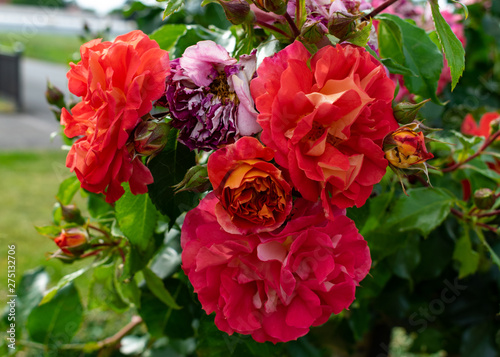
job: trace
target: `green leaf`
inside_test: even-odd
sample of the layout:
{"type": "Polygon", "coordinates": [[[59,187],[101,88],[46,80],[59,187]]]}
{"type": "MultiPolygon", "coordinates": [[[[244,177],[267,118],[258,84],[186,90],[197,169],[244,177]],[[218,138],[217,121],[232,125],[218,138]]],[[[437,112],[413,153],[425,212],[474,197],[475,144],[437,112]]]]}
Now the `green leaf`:
{"type": "Polygon", "coordinates": [[[176,303],[174,299],[170,293],[165,287],[162,280],[152,271],[147,267],[142,270],[143,272],[146,283],[151,292],[161,301],[166,305],[171,308],[176,309],[182,308],[176,303]]]}
{"type": "Polygon", "coordinates": [[[116,278],[117,271],[116,270],[116,263],[112,262],[112,263],[98,267],[94,269],[92,279],[89,290],[88,299],[88,309],[101,308],[105,309],[110,308],[116,312],[121,313],[128,310],[130,304],[119,293],[116,285],[120,284],[116,278]]]}
{"type": "Polygon", "coordinates": [[[125,187],[125,193],[116,203],[115,207],[117,220],[120,228],[131,244],[133,249],[137,249],[142,252],[146,251],[156,226],[158,213],[148,194],[137,195],[133,195],[130,190],[127,184],[125,187]]]}
{"type": "Polygon", "coordinates": [[[409,237],[405,246],[397,250],[397,252],[389,258],[394,274],[399,277],[405,279],[410,280],[412,279],[411,274],[419,264],[421,258],[419,249],[420,239],[421,238],[417,235],[414,234],[409,237]]]}
{"type": "Polygon", "coordinates": [[[437,0],[430,0],[431,9],[432,15],[438,36],[450,68],[452,80],[452,92],[455,87],[465,68],[465,51],[462,44],[453,32],[450,27],[441,14],[439,10],[439,5],[437,0]]]}
{"type": "Polygon", "coordinates": [[[472,249],[470,238],[468,231],[467,231],[457,240],[453,254],[453,259],[459,263],[459,279],[463,278],[476,272],[479,266],[480,255],[472,249]]]}
{"type": "Polygon", "coordinates": [[[396,230],[402,232],[414,230],[419,231],[425,238],[434,229],[440,225],[448,215],[456,199],[451,193],[444,189],[438,188],[419,188],[407,190],[409,196],[401,195],[395,203],[386,224],[396,230]]]}
{"type": "Polygon", "coordinates": [[[194,45],[203,40],[211,40],[224,47],[229,51],[235,46],[235,39],[231,32],[219,29],[215,27],[208,29],[198,25],[187,25],[186,30],[177,40],[171,53],[176,58],[181,57],[187,47],[194,45]]]}
{"type": "Polygon", "coordinates": [[[92,218],[98,218],[113,213],[114,209],[110,204],[106,202],[104,196],[101,194],[96,194],[88,191],[87,208],[92,218]]]}
{"type": "Polygon", "coordinates": [[[61,233],[62,229],[61,227],[53,226],[45,226],[39,227],[41,226],[35,226],[35,228],[39,234],[53,238],[57,237],[60,233],[61,233]]]}
{"type": "Polygon", "coordinates": [[[60,343],[69,343],[78,330],[83,318],[83,309],[78,292],[73,284],[69,283],[57,292],[55,296],[48,302],[40,305],[33,309],[29,315],[26,327],[33,341],[50,346],[56,345],[60,343]]]}
{"type": "Polygon", "coordinates": [[[346,38],[344,40],[348,42],[361,47],[365,47],[367,44],[371,32],[372,26],[372,20],[370,20],[369,24],[364,27],[360,30],[357,31],[350,35],[346,38]]]}
{"type": "Polygon", "coordinates": [[[417,76],[404,75],[405,84],[411,93],[417,94],[425,98],[430,98],[437,103],[441,103],[436,95],[437,85],[441,74],[443,63],[443,57],[438,47],[429,37],[426,32],[413,24],[394,15],[388,14],[381,14],[376,17],[380,20],[379,27],[379,49],[381,58],[390,58],[399,64],[412,70],[417,76]]]}
{"type": "MultiPolygon", "coordinates": [[[[169,136],[169,141],[173,142],[170,147],[166,148],[163,152],[150,161],[149,168],[154,178],[154,183],[148,186],[148,191],[152,201],[161,213],[169,217],[170,221],[170,226],[174,225],[176,219],[182,212],[187,211],[193,207],[198,203],[197,195],[187,191],[174,194],[173,186],[182,181],[187,170],[196,164],[195,159],[195,154],[182,144],[177,144],[176,137],[169,136]]],[[[169,134],[173,132],[176,136],[175,130],[171,130],[169,134]]]]}
{"type": "Polygon", "coordinates": [[[60,290],[69,283],[87,271],[91,266],[92,265],[89,265],[75,272],[69,274],[60,279],[56,286],[53,287],[46,293],[41,302],[41,304],[47,303],[51,301],[55,296],[59,290],[60,290]]]}
{"type": "Polygon", "coordinates": [[[413,71],[406,67],[396,62],[391,58],[385,58],[380,60],[389,71],[391,73],[396,74],[400,74],[406,76],[410,76],[415,77],[417,76],[413,71]]]}
{"type": "Polygon", "coordinates": [[[369,232],[377,228],[380,223],[385,215],[394,196],[394,190],[391,190],[375,197],[369,201],[369,214],[367,219],[360,230],[360,234],[364,236],[369,232]]]}
{"type": "Polygon", "coordinates": [[[183,8],[184,4],[184,0],[166,0],[167,4],[163,14],[163,21],[167,17],[178,11],[183,8]]]}
{"type": "Polygon", "coordinates": [[[177,41],[179,37],[185,34],[187,27],[183,24],[166,24],[161,27],[155,31],[150,35],[150,38],[157,41],[159,45],[163,50],[170,51],[174,45],[177,41]]]}
{"type": "Polygon", "coordinates": [[[57,200],[64,205],[69,205],[77,191],[80,189],[80,183],[76,176],[71,176],[63,181],[60,185],[58,192],[56,196],[57,200]]]}
{"type": "MultiPolygon", "coordinates": [[[[17,289],[15,324],[19,326],[24,326],[26,320],[33,309],[38,306],[43,297],[44,292],[49,281],[49,276],[43,267],[40,267],[26,272],[22,277],[17,289]]],[[[7,327],[10,324],[7,313],[7,309],[3,318],[7,324],[7,327]]],[[[21,330],[19,330],[16,337],[19,339],[21,330]]]]}

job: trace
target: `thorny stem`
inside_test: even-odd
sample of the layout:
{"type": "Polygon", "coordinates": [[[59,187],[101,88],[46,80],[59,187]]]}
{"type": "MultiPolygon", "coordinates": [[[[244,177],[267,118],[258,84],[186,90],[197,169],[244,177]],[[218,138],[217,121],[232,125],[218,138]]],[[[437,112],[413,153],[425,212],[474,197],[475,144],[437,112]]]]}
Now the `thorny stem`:
{"type": "Polygon", "coordinates": [[[294,38],[296,38],[300,35],[300,31],[297,27],[297,26],[293,20],[287,12],[285,12],[283,16],[284,16],[290,27],[293,32],[294,38]]]}
{"type": "Polygon", "coordinates": [[[366,21],[372,18],[380,13],[388,7],[398,1],[399,0],[388,0],[376,8],[371,12],[365,15],[361,18],[361,21],[366,21]]]}
{"type": "Polygon", "coordinates": [[[110,237],[108,233],[108,232],[105,231],[101,229],[90,224],[88,224],[88,228],[90,228],[96,231],[101,233],[102,234],[107,238],[110,239],[110,237]]]}
{"type": "Polygon", "coordinates": [[[453,171],[461,167],[461,166],[477,157],[483,153],[485,149],[499,137],[500,137],[500,130],[493,135],[489,136],[485,142],[483,144],[478,150],[477,152],[467,158],[463,161],[457,163],[449,167],[445,168],[441,170],[443,173],[453,171]]]}
{"type": "MultiPolygon", "coordinates": [[[[475,225],[491,231],[493,232],[497,232],[497,229],[491,226],[481,222],[476,222],[475,225]]],[[[468,221],[468,218],[465,217],[463,213],[458,210],[454,208],[451,208],[451,213],[460,218],[466,221],[468,221]]]]}
{"type": "Polygon", "coordinates": [[[272,25],[267,24],[261,21],[256,21],[255,23],[262,28],[266,28],[272,31],[279,33],[284,36],[288,38],[291,38],[291,36],[282,30],[272,25]]]}

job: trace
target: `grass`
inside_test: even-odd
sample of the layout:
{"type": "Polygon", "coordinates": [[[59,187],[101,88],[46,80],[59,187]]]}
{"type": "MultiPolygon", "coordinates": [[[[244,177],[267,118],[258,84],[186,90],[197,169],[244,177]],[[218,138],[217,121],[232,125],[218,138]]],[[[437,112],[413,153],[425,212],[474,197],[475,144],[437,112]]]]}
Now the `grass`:
{"type": "Polygon", "coordinates": [[[74,34],[68,34],[64,35],[58,34],[45,34],[41,33],[31,34],[25,34],[13,32],[0,32],[0,48],[12,51],[15,48],[23,48],[23,54],[27,57],[33,58],[50,62],[66,64],[71,61],[79,60],[79,50],[81,42],[78,36],[74,34]]]}
{"type": "Polygon", "coordinates": [[[57,260],[47,260],[46,253],[56,251],[57,247],[52,240],[37,233],[33,226],[49,225],[51,221],[51,214],[59,184],[62,180],[70,175],[69,170],[64,166],[66,153],[61,151],[41,151],[37,152],[0,152],[0,188],[0,208],[0,271],[6,273],[1,276],[0,295],[5,297],[7,286],[7,245],[16,244],[16,280],[19,284],[22,274],[26,271],[44,264],[53,284],[57,282],[59,278],[77,269],[74,265],[67,265],[57,260]]]}

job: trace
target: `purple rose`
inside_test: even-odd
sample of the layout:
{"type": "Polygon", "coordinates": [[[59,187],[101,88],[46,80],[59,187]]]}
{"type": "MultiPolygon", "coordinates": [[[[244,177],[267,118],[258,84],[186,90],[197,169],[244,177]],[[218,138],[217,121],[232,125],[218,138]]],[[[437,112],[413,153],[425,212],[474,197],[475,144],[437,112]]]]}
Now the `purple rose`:
{"type": "Polygon", "coordinates": [[[171,61],[171,72],[166,81],[167,85],[165,95],[158,103],[169,109],[172,120],[171,125],[181,131],[178,140],[191,149],[211,150],[223,145],[232,143],[242,136],[254,135],[262,129],[256,121],[257,113],[250,93],[249,82],[253,77],[256,69],[256,60],[255,51],[250,55],[240,56],[239,62],[230,56],[226,50],[212,41],[200,41],[199,43],[186,49],[182,57],[171,61]]]}

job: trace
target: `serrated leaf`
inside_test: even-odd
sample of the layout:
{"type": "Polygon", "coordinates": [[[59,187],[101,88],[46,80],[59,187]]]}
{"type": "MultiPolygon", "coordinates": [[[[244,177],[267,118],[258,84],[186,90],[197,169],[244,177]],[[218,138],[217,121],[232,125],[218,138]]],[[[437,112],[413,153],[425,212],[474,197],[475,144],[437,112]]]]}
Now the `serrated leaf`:
{"type": "Polygon", "coordinates": [[[117,290],[116,284],[118,284],[115,276],[116,274],[116,264],[112,262],[112,263],[98,267],[94,269],[92,279],[89,290],[88,299],[88,309],[101,308],[110,308],[115,311],[120,313],[126,311],[129,307],[129,302],[124,300],[117,290]]]}
{"type": "Polygon", "coordinates": [[[443,63],[443,57],[438,47],[429,37],[425,31],[408,21],[403,20],[397,16],[389,14],[381,14],[376,17],[380,20],[379,27],[379,50],[381,58],[391,58],[396,62],[414,72],[417,76],[404,75],[405,86],[409,89],[410,92],[421,96],[425,98],[430,98],[437,103],[441,103],[436,95],[437,85],[441,74],[443,63]]]}
{"type": "MultiPolygon", "coordinates": [[[[154,178],[154,183],[148,186],[148,190],[151,200],[161,213],[169,217],[170,221],[170,226],[174,225],[176,219],[181,213],[190,209],[197,204],[196,195],[190,192],[182,192],[174,194],[173,186],[182,181],[187,170],[196,164],[194,151],[193,153],[185,146],[176,142],[175,137],[170,137],[169,140],[174,142],[149,163],[149,168],[154,178]]],[[[169,134],[175,131],[171,130],[169,134]]]]}
{"type": "Polygon", "coordinates": [[[80,187],[80,183],[76,176],[72,176],[61,182],[56,197],[59,202],[64,205],[69,205],[77,191],[78,191],[80,187]]]}
{"type": "Polygon", "coordinates": [[[406,67],[396,62],[391,58],[384,58],[386,59],[381,59],[382,64],[388,69],[390,73],[403,75],[415,77],[417,76],[413,71],[406,67]]]}
{"type": "Polygon", "coordinates": [[[58,236],[61,233],[62,229],[61,227],[53,226],[42,226],[44,227],[39,226],[35,226],[35,228],[39,234],[49,237],[53,238],[58,236]]]}
{"type": "Polygon", "coordinates": [[[117,221],[121,230],[125,235],[134,249],[138,249],[142,252],[146,251],[155,229],[158,215],[157,211],[151,200],[147,194],[137,195],[133,195],[130,191],[129,187],[125,185],[125,194],[116,202],[115,209],[117,221]]]}
{"type": "Polygon", "coordinates": [[[78,292],[73,284],[69,283],[57,292],[55,296],[48,302],[40,305],[33,309],[29,315],[26,327],[33,341],[47,345],[54,345],[60,343],[68,343],[77,332],[83,319],[83,309],[78,292]]]}
{"type": "Polygon", "coordinates": [[[453,254],[453,259],[459,263],[459,279],[463,278],[476,272],[479,266],[480,257],[478,253],[472,249],[472,246],[468,232],[463,235],[457,240],[453,254]]]}
{"type": "Polygon", "coordinates": [[[187,28],[185,24],[166,24],[161,27],[155,31],[150,35],[150,38],[158,42],[159,45],[163,50],[170,51],[174,45],[177,41],[179,37],[185,34],[187,28]]]}
{"type": "Polygon", "coordinates": [[[162,280],[152,271],[148,268],[144,268],[142,271],[147,285],[150,291],[161,301],[170,308],[175,309],[180,309],[181,307],[176,303],[174,299],[170,293],[165,287],[162,280]]]}
{"type": "Polygon", "coordinates": [[[439,10],[439,5],[437,0],[430,0],[431,10],[436,30],[451,72],[452,82],[452,92],[455,87],[465,68],[465,51],[462,44],[458,39],[451,29],[450,26],[442,16],[439,10]]]}
{"type": "Polygon", "coordinates": [[[163,14],[163,20],[165,20],[165,18],[182,9],[184,5],[184,0],[166,0],[167,4],[163,14]]]}
{"type": "Polygon", "coordinates": [[[51,301],[57,293],[58,291],[78,277],[80,276],[88,270],[91,266],[92,265],[89,265],[75,272],[69,274],[60,279],[56,286],[52,287],[44,296],[41,302],[41,304],[47,303],[51,301]]]}
{"type": "Polygon", "coordinates": [[[434,229],[440,225],[448,215],[456,199],[453,195],[446,190],[439,188],[419,188],[407,190],[409,196],[403,195],[398,198],[392,208],[391,213],[386,223],[386,225],[400,232],[411,231],[413,230],[418,231],[425,237],[434,229]]]}
{"type": "Polygon", "coordinates": [[[368,25],[367,25],[362,29],[357,31],[350,35],[346,38],[344,40],[350,43],[361,47],[365,47],[366,46],[369,39],[372,27],[372,21],[371,19],[368,25]]]}

